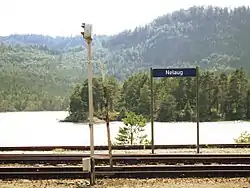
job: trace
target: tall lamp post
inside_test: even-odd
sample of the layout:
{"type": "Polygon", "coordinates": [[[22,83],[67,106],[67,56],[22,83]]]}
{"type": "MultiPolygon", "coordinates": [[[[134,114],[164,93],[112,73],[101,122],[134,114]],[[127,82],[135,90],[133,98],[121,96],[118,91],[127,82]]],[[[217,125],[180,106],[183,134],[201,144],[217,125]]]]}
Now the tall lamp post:
{"type": "Polygon", "coordinates": [[[94,114],[93,105],[93,100],[92,81],[92,64],[91,59],[92,61],[91,53],[92,35],[92,25],[90,24],[82,23],[82,25],[81,27],[85,30],[82,32],[81,33],[87,44],[88,48],[88,86],[89,104],[89,119],[90,137],[90,148],[91,152],[90,156],[91,162],[91,167],[90,176],[91,174],[90,180],[90,184],[93,185],[95,184],[95,178],[94,159],[94,133],[93,122],[94,124],[93,117],[93,112],[94,114]]]}

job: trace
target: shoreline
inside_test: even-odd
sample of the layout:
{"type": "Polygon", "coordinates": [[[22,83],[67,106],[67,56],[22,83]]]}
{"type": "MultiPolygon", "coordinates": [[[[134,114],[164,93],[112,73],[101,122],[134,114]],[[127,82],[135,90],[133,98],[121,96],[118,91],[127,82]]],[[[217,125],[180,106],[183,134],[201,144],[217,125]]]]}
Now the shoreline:
{"type": "MultiPolygon", "coordinates": [[[[201,121],[198,123],[225,123],[229,122],[238,123],[243,123],[245,122],[250,123],[250,121],[244,120],[237,120],[233,121],[209,121],[211,122],[205,121],[201,121]]],[[[195,124],[197,123],[196,121],[190,122],[192,121],[185,121],[177,122],[173,121],[163,122],[154,121],[154,123],[167,123],[176,124],[187,123],[191,123],[195,124]]],[[[81,124],[83,123],[86,124],[90,122],[88,120],[75,122],[66,120],[65,119],[63,120],[58,120],[58,122],[63,123],[70,123],[81,124]]],[[[105,123],[107,122],[105,120],[97,119],[99,120],[93,122],[96,124],[100,124],[105,123]]],[[[108,122],[121,122],[121,123],[124,121],[115,120],[111,120],[108,122]]],[[[147,121],[146,124],[151,123],[151,121],[147,121]]]]}
{"type": "MultiPolygon", "coordinates": [[[[66,119],[67,116],[69,115],[68,112],[69,111],[7,111],[5,112],[0,112],[0,116],[2,114],[3,116],[7,114],[16,113],[36,113],[65,113],[65,117],[62,118],[62,117],[59,118],[55,116],[56,120],[61,123],[74,123],[78,124],[83,123],[88,123],[88,120],[77,122],[75,122],[67,120],[66,119]]],[[[200,121],[200,123],[213,123],[230,122],[236,122],[234,123],[246,122],[250,123],[250,120],[238,120],[230,121],[222,120],[218,120],[216,121],[200,121]]],[[[168,121],[162,122],[154,121],[154,123],[188,123],[196,123],[196,121],[177,121],[168,121]]],[[[96,118],[96,122],[94,123],[102,124],[100,123],[105,123],[105,120],[102,120],[95,117],[96,118]]],[[[110,122],[123,122],[120,120],[110,120],[110,122]]],[[[150,121],[147,121],[147,123],[150,123],[150,121]]]]}

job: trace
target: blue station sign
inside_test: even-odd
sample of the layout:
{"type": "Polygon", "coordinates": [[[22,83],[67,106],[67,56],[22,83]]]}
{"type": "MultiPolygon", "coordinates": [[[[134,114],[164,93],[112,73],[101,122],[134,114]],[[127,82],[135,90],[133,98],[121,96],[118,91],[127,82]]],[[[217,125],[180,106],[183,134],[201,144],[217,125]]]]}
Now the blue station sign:
{"type": "Polygon", "coordinates": [[[157,78],[158,76],[158,78],[163,77],[196,77],[197,73],[197,72],[196,68],[169,68],[167,69],[152,69],[152,76],[157,78]]]}

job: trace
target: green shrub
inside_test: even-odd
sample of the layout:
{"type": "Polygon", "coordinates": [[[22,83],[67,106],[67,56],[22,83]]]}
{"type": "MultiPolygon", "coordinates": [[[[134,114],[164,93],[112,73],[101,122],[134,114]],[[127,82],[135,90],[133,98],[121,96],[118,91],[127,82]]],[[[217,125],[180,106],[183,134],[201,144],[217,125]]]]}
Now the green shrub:
{"type": "Polygon", "coordinates": [[[237,139],[234,139],[236,143],[240,144],[243,143],[250,143],[250,134],[246,131],[242,133],[241,134],[237,139]]]}

